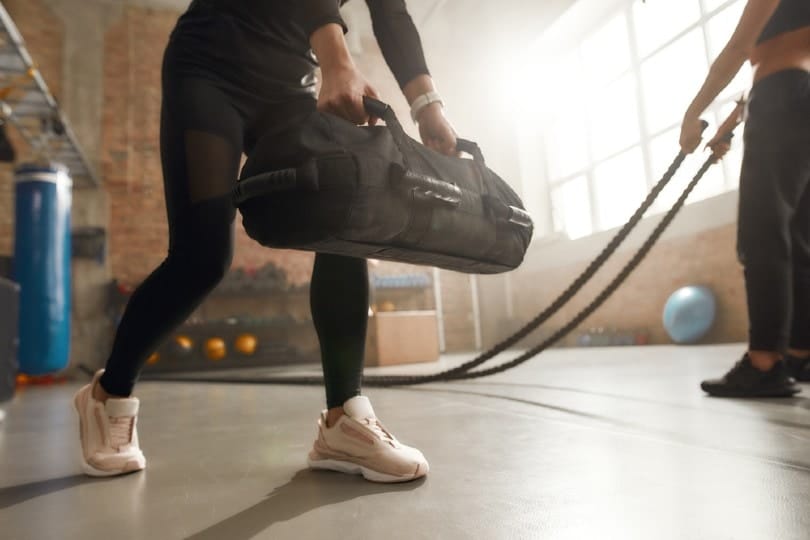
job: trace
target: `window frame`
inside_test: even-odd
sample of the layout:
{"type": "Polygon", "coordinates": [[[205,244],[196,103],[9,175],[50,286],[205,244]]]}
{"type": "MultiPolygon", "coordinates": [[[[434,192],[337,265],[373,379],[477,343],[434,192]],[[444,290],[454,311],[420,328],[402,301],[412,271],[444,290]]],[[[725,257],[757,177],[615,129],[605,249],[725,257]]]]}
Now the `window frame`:
{"type": "MultiPolygon", "coordinates": [[[[585,176],[589,199],[591,235],[611,229],[600,224],[599,204],[595,182],[595,171],[598,166],[636,147],[640,147],[643,161],[643,169],[646,175],[645,184],[648,190],[656,184],[662,171],[653,171],[651,144],[655,138],[679,127],[679,122],[669,124],[653,131],[648,129],[649,121],[646,110],[644,81],[642,77],[642,66],[645,61],[660,53],[697,29],[701,32],[706,66],[710,66],[713,60],[711,48],[712,40],[710,21],[717,15],[737,3],[746,0],[726,0],[711,10],[707,9],[705,0],[688,0],[699,3],[700,15],[698,19],[678,32],[643,56],[640,54],[633,7],[637,0],[622,0],[610,14],[579,32],[580,39],[599,31],[617,16],[623,17],[628,33],[628,43],[630,50],[630,67],[604,80],[599,88],[607,87],[630,73],[635,83],[639,140],[598,159],[594,157],[591,120],[586,115],[585,162],[582,167],[558,177],[551,176],[551,168],[546,160],[546,195],[549,201],[554,200],[554,191],[581,176],[585,176]]],[[[704,116],[719,126],[722,110],[739,97],[735,92],[725,97],[717,100],[705,111],[704,116]]],[[[718,195],[737,189],[738,170],[732,170],[734,163],[729,160],[723,160],[723,190],[718,195]]],[[[574,53],[583,70],[587,69],[582,54],[581,40],[570,42],[561,54],[574,53]]],[[[551,216],[551,234],[569,233],[563,228],[558,228],[558,224],[565,224],[565,216],[551,216]]],[[[665,209],[653,207],[647,215],[661,214],[665,209]]],[[[543,141],[553,134],[548,130],[543,133],[543,141]]],[[[544,143],[543,153],[548,156],[549,150],[548,145],[544,143]]],[[[687,204],[697,201],[690,199],[687,204]]],[[[556,211],[550,203],[551,211],[556,211]]]]}

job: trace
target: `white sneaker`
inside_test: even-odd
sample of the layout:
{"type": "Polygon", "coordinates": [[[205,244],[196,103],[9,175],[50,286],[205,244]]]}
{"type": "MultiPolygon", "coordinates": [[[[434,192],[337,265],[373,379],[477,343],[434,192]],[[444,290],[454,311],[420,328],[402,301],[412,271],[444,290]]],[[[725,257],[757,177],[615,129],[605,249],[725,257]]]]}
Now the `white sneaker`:
{"type": "Polygon", "coordinates": [[[417,449],[401,444],[378,420],[368,399],[364,396],[357,396],[347,401],[343,406],[345,414],[331,427],[327,427],[327,411],[323,411],[318,421],[319,430],[318,436],[308,457],[308,464],[311,468],[332,470],[352,474],[361,474],[368,480],[376,482],[401,482],[413,480],[424,476],[428,473],[429,465],[422,453],[417,449]]]}
{"type": "Polygon", "coordinates": [[[80,437],[82,450],[81,461],[84,472],[91,476],[113,476],[141,470],[146,466],[145,458],[139,447],[136,425],[140,400],[136,398],[108,399],[105,404],[93,398],[92,391],[104,371],[100,369],[95,375],[91,383],[81,388],[74,397],[74,404],[78,413],[80,422],[80,437]]]}

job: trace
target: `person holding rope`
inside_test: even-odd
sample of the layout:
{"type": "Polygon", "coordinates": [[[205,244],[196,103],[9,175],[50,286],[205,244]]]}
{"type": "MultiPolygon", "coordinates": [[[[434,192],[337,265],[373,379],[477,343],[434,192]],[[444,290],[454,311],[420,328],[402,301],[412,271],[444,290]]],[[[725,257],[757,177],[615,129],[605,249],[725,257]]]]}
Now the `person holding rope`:
{"type": "MultiPolygon", "coordinates": [[[[140,402],[130,395],[146,358],[172,330],[185,320],[228,271],[232,259],[235,210],[231,197],[243,151],[249,155],[262,135],[301,122],[316,109],[337,115],[357,124],[374,123],[363,107],[363,95],[377,97],[377,93],[353,63],[342,34],[347,30],[339,12],[339,0],[298,0],[291,2],[260,0],[194,0],[173,31],[164,58],[162,77],[161,152],[169,227],[169,256],[134,292],[122,317],[107,364],[74,398],[80,421],[83,468],[88,475],[111,476],[144,469],[146,462],[140,448],[135,424],[140,402]],[[322,85],[316,99],[316,57],[321,69],[322,85]]],[[[311,310],[321,349],[327,404],[318,421],[318,435],[308,459],[309,467],[361,474],[370,481],[395,482],[412,480],[428,474],[428,463],[420,451],[402,444],[379,422],[368,399],[360,394],[366,333],[369,290],[366,260],[319,253],[315,259],[310,292],[311,310]]],[[[408,102],[425,145],[450,156],[455,154],[457,136],[446,118],[426,65],[419,36],[403,0],[366,0],[378,43],[408,102]]]]}
{"type": "MultiPolygon", "coordinates": [[[[795,380],[810,381],[810,3],[806,0],[748,0],[736,29],[725,47],[713,64],[705,81],[684,115],[680,138],[681,150],[691,154],[700,144],[702,128],[699,117],[733,78],[746,60],[750,60],[754,71],[754,82],[749,96],[744,134],[744,154],[739,187],[738,254],[743,266],[750,324],[748,351],[722,378],[702,382],[702,389],[710,395],[724,397],[788,397],[800,391],[795,380]]],[[[720,138],[734,126],[723,126],[707,145],[718,155],[723,155],[729,148],[720,138]]],[[[746,108],[737,105],[738,121],[746,108]]]]}

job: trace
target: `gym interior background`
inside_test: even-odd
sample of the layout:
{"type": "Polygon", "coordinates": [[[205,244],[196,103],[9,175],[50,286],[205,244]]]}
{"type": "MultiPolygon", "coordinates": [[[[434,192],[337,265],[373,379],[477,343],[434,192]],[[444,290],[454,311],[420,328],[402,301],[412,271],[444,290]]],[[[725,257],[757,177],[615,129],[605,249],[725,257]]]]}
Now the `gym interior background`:
{"type": "MultiPolygon", "coordinates": [[[[530,320],[568,285],[627,219],[676,154],[680,114],[733,29],[745,2],[741,0],[550,0],[541,2],[464,0],[409,0],[408,5],[423,40],[426,58],[446,104],[446,112],[460,135],[477,141],[487,155],[488,165],[509,181],[522,196],[535,221],[534,239],[521,268],[499,276],[475,276],[387,262],[371,266],[374,312],[433,312],[440,351],[454,359],[488,348],[530,320]]],[[[73,227],[101,229],[107,246],[102,256],[72,258],[72,301],[69,373],[79,373],[75,367],[100,368],[107,357],[118,314],[127,294],[163,259],[168,244],[158,143],[161,58],[171,30],[187,0],[2,0],[51,92],[55,96],[99,183],[73,186],[73,227]]],[[[722,163],[712,168],[679,216],[641,266],[613,296],[559,345],[672,345],[661,319],[667,297],[684,285],[710,287],[718,304],[713,324],[700,345],[739,344],[748,336],[742,272],[735,253],[737,185],[741,153],[739,139],[722,163]]],[[[307,253],[262,249],[237,226],[237,250],[230,275],[178,333],[193,336],[195,345],[234,321],[258,335],[269,365],[317,360],[317,343],[309,320],[307,288],[313,257],[307,253]]],[[[557,329],[591,299],[626,262],[675,199],[704,156],[691,157],[634,234],[579,295],[526,341],[533,343],[557,329]]],[[[375,43],[366,6],[358,0],[345,6],[349,46],[359,67],[403,120],[409,110],[375,43]]],[[[7,270],[14,250],[14,170],[10,164],[0,165],[0,255],[7,270]]],[[[750,82],[744,74],[732,83],[707,118],[714,129],[750,82]]],[[[476,532],[445,531],[435,536],[420,531],[411,538],[496,538],[498,527],[476,532]]],[[[690,403],[697,399],[699,354],[691,352],[689,381],[690,403]]],[[[0,506],[0,515],[33,502],[27,495],[0,506]]],[[[27,147],[11,126],[8,135],[23,158],[27,147]]],[[[544,537],[528,526],[509,537],[544,537]]],[[[629,357],[643,364],[643,349],[627,348],[629,357]]],[[[238,526],[234,538],[263,532],[238,526]]],[[[599,350],[613,359],[626,356],[619,349],[599,350]]],[[[12,484],[0,478],[0,501],[12,484]]],[[[234,531],[209,528],[209,538],[234,531]]],[[[78,480],[66,480],[59,489],[71,489],[78,480]]],[[[287,399],[291,390],[270,389],[287,399]]],[[[181,537],[178,528],[165,537],[181,537]]],[[[415,137],[415,126],[402,122],[415,137]]]]}
{"type": "MultiPolygon", "coordinates": [[[[506,8],[481,5],[470,11],[462,2],[414,2],[409,7],[422,33],[429,64],[447,102],[447,111],[458,132],[477,140],[487,154],[489,164],[521,192],[536,221],[535,241],[522,268],[506,276],[474,277],[442,271],[428,276],[439,284],[445,352],[463,352],[489,346],[533,316],[579,272],[631,212],[674,157],[678,113],[654,116],[664,103],[685,99],[698,82],[697,75],[665,76],[673,55],[693,57],[694,73],[701,74],[732,28],[742,4],[733,2],[717,13],[694,2],[695,8],[655,6],[657,21],[637,20],[642,30],[664,24],[667,31],[644,30],[633,49],[614,40],[634,19],[620,10],[605,24],[597,9],[588,14],[591,38],[569,48],[574,61],[543,58],[544,45],[536,37],[572,3],[563,1],[506,8]],[[576,85],[587,80],[582,96],[558,90],[576,85]],[[459,19],[475,40],[463,41],[456,26],[459,19]],[[573,66],[570,82],[560,78],[560,65],[573,66]],[[566,96],[565,106],[543,107],[566,96]],[[613,56],[612,65],[598,54],[613,56]]],[[[71,361],[98,368],[104,361],[111,334],[110,280],[132,288],[164,258],[167,241],[158,141],[162,45],[186,2],[130,1],[11,0],[4,2],[53,94],[59,100],[101,182],[98,187],[74,189],[73,225],[102,227],[106,231],[109,255],[103,261],[74,259],[71,361]]],[[[696,283],[712,286],[719,304],[717,320],[705,342],[743,342],[747,333],[742,277],[734,249],[736,200],[733,190],[739,163],[732,160],[712,172],[675,225],[626,285],[583,325],[587,328],[647,333],[649,343],[669,343],[659,316],[667,296],[681,286],[696,283]]],[[[348,36],[356,61],[403,118],[408,118],[406,104],[381,58],[362,2],[345,7],[353,30],[348,36]]],[[[253,243],[238,226],[234,270],[257,270],[270,263],[282,272],[288,288],[307,283],[312,259],[308,254],[268,251],[253,243]]],[[[0,254],[11,255],[13,239],[13,187],[11,167],[5,165],[0,193],[0,254]]],[[[552,329],[571,316],[623,263],[632,240],[595,280],[545,328],[552,329]]],[[[425,274],[426,270],[383,263],[372,272],[382,276],[425,274]]],[[[569,17],[581,27],[583,17],[573,13],[558,21],[560,35],[569,17]]],[[[665,196],[655,210],[660,213],[675,199],[665,196]]],[[[295,317],[306,316],[306,295],[295,317]]],[[[727,98],[737,98],[745,80],[727,98]]],[[[272,303],[283,311],[287,302],[272,303]]],[[[644,8],[629,8],[634,16],[644,8]]]]}

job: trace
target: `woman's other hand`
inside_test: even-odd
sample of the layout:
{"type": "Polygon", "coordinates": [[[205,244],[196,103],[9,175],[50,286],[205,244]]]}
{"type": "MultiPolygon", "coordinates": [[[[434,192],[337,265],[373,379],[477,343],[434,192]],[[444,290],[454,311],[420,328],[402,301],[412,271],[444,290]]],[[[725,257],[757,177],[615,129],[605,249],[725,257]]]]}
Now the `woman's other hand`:
{"type": "Polygon", "coordinates": [[[743,121],[746,108],[746,100],[743,95],[737,101],[735,107],[719,127],[713,138],[707,143],[706,147],[710,149],[715,157],[719,160],[723,158],[730,149],[730,142],[734,129],[743,121]]]}
{"type": "Polygon", "coordinates": [[[727,154],[730,149],[730,142],[724,139],[719,139],[715,138],[710,141],[706,145],[711,151],[715,158],[719,160],[723,158],[727,154]]]}
{"type": "MultiPolygon", "coordinates": [[[[448,155],[457,155],[456,144],[457,135],[445,116],[443,112],[443,103],[439,100],[428,104],[417,111],[415,119],[418,124],[422,142],[428,147],[438,152],[448,155]]],[[[426,74],[422,74],[415,77],[403,87],[403,92],[409,104],[413,105],[420,96],[435,92],[435,87],[432,78],[426,74]]]]}
{"type": "Polygon", "coordinates": [[[432,103],[419,112],[418,120],[419,130],[422,141],[428,147],[436,151],[446,155],[452,156],[457,154],[456,145],[457,134],[443,113],[442,107],[440,103],[432,103]]]}

